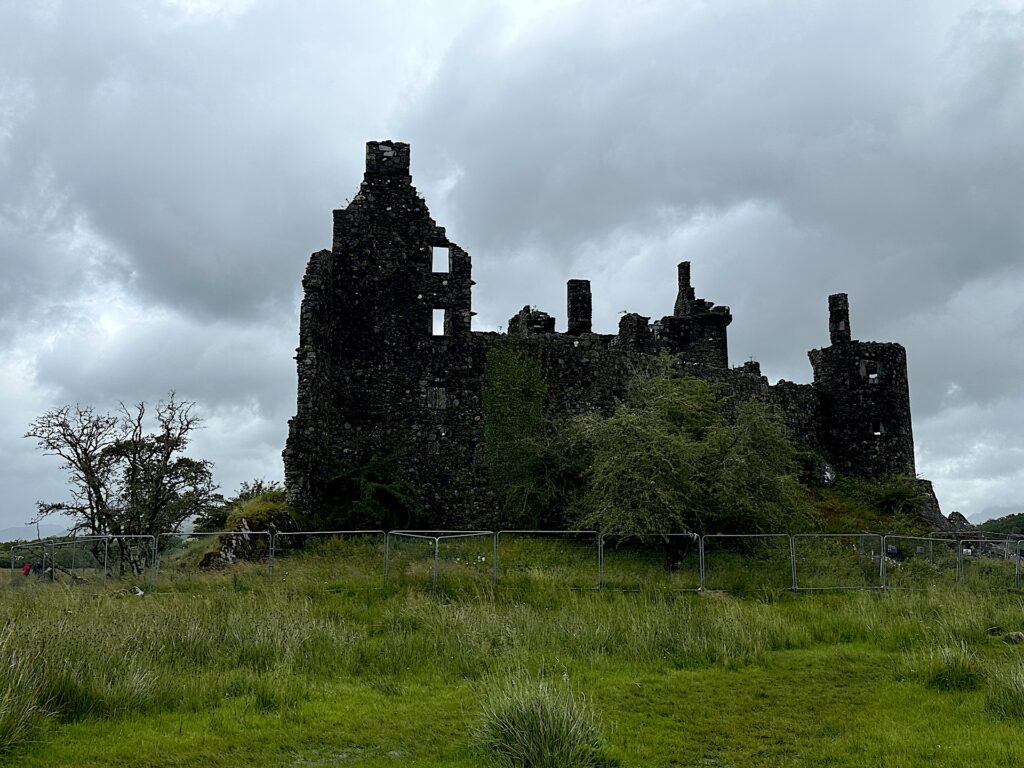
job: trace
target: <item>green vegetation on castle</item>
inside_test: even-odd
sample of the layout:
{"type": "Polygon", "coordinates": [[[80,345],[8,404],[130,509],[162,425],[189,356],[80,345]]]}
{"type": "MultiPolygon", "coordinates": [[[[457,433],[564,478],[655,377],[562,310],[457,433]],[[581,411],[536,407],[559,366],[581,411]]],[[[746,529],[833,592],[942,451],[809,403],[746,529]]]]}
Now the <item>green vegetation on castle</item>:
{"type": "Polygon", "coordinates": [[[673,360],[662,358],[654,375],[637,376],[622,401],[609,413],[590,412],[560,421],[545,416],[546,390],[539,361],[529,355],[513,337],[497,343],[488,354],[483,387],[484,434],[491,482],[502,508],[502,522],[505,527],[598,529],[607,533],[639,535],[664,532],[743,533],[819,531],[876,531],[918,533],[928,529],[918,514],[924,500],[915,478],[896,477],[879,484],[851,477],[825,478],[823,458],[793,445],[778,409],[757,400],[736,402],[723,397],[715,383],[671,374],[673,360]]]}

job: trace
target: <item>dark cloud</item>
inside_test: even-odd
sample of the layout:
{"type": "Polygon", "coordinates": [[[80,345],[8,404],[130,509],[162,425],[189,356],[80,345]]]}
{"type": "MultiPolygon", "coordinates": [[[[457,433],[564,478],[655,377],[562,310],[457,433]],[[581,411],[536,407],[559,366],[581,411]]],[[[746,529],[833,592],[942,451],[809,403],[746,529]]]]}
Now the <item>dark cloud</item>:
{"type": "Polygon", "coordinates": [[[391,137],[413,142],[413,177],[439,221],[474,257],[478,327],[498,327],[525,302],[564,318],[565,279],[592,278],[596,329],[612,331],[622,309],[658,316],[672,309],[675,262],[690,259],[699,294],[734,308],[730,342],[734,364],[754,356],[772,378],[810,379],[806,350],[826,343],[825,296],[849,291],[856,337],[904,342],[908,350],[920,469],[934,478],[945,505],[970,513],[1012,506],[1022,479],[1014,466],[1024,448],[1023,367],[1024,189],[1024,13],[1010,4],[934,2],[786,5],[757,3],[510,3],[504,6],[191,1],[23,4],[0,0],[0,347],[15,364],[0,381],[8,407],[0,421],[0,463],[17,481],[15,508],[37,495],[59,493],[59,478],[17,437],[34,414],[56,402],[154,399],[172,388],[199,401],[210,420],[195,449],[216,460],[228,487],[251,475],[280,476],[279,453],[294,399],[293,362],[299,281],[308,253],[329,245],[331,212],[358,188],[364,140],[391,137]]]}

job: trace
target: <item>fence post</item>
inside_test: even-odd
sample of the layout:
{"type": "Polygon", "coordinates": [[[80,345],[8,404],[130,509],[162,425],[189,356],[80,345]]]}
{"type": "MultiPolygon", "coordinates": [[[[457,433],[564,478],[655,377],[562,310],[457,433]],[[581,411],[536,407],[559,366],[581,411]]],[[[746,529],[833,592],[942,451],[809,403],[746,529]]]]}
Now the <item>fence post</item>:
{"type": "Polygon", "coordinates": [[[270,573],[273,574],[275,554],[275,546],[276,532],[267,531],[268,539],[268,565],[270,573]]]}
{"type": "Polygon", "coordinates": [[[957,541],[956,579],[956,583],[962,583],[963,579],[963,540],[961,539],[957,541]]]}
{"type": "Polygon", "coordinates": [[[432,588],[436,589],[438,577],[439,559],[439,545],[440,537],[434,537],[434,555],[432,577],[432,588]]]}
{"type": "Polygon", "coordinates": [[[791,533],[788,538],[789,542],[792,584],[791,589],[795,591],[799,589],[795,542],[795,538],[791,533]]]}
{"type": "Polygon", "coordinates": [[[384,588],[387,588],[389,577],[389,556],[390,532],[385,531],[384,553],[383,584],[384,588]]]}
{"type": "Polygon", "coordinates": [[[1015,586],[1019,589],[1021,586],[1021,543],[1019,540],[1016,544],[1015,557],[1016,562],[1015,565],[1015,586]]]}
{"type": "Polygon", "coordinates": [[[108,555],[110,536],[106,535],[104,538],[103,570],[103,581],[105,582],[108,577],[108,555]]]}
{"type": "Polygon", "coordinates": [[[885,590],[888,588],[888,578],[887,555],[888,548],[887,543],[888,535],[882,535],[881,540],[880,565],[880,574],[882,589],[885,590]]]}
{"type": "Polygon", "coordinates": [[[604,536],[603,532],[599,532],[597,537],[598,553],[598,590],[603,590],[604,586],[604,536]]]}
{"type": "Polygon", "coordinates": [[[492,580],[494,584],[498,584],[499,574],[499,553],[500,531],[496,531],[494,534],[493,555],[492,566],[492,580]]]}
{"type": "Polygon", "coordinates": [[[54,582],[56,581],[56,560],[55,556],[56,546],[55,542],[51,542],[51,581],[54,582]]]}
{"type": "Polygon", "coordinates": [[[150,572],[150,591],[155,591],[158,572],[159,544],[158,546],[159,536],[154,534],[152,537],[152,546],[153,560],[150,572]]]}
{"type": "Polygon", "coordinates": [[[698,560],[699,576],[698,591],[704,591],[705,585],[705,536],[697,536],[698,546],[698,560]]]}

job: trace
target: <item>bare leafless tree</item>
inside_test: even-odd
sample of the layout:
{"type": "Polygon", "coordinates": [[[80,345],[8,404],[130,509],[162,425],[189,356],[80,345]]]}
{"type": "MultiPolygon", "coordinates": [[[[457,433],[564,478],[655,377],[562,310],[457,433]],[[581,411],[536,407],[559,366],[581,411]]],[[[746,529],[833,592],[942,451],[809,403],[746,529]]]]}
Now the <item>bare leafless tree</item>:
{"type": "MultiPolygon", "coordinates": [[[[99,413],[92,406],[67,405],[50,410],[33,421],[27,434],[45,454],[60,457],[68,474],[70,500],[55,503],[39,502],[37,520],[55,513],[73,518],[72,532],[112,536],[122,552],[133,552],[129,537],[177,530],[183,521],[202,512],[219,499],[212,478],[212,463],[183,455],[193,432],[202,425],[193,402],[177,400],[172,391],[166,400],[159,401],[153,413],[156,431],[146,433],[147,409],[143,401],[131,407],[121,403],[117,413],[99,413]]],[[[138,556],[128,558],[132,569],[139,568],[138,556]]]]}

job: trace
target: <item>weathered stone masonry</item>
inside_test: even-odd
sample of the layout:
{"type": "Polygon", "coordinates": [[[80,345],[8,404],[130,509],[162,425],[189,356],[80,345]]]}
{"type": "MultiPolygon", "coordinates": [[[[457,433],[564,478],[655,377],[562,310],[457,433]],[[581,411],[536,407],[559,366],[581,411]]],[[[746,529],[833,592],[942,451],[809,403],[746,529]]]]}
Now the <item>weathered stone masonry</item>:
{"type": "MultiPolygon", "coordinates": [[[[435,222],[411,182],[408,144],[386,141],[367,143],[365,176],[349,207],[334,211],[333,248],[312,254],[306,270],[297,355],[298,395],[284,456],[288,500],[298,511],[313,512],[323,503],[331,477],[374,456],[387,455],[416,491],[431,526],[489,525],[498,522],[487,485],[482,446],[481,382],[487,350],[502,334],[471,331],[471,259],[435,222]]],[[[508,321],[508,333],[540,361],[548,389],[547,411],[558,416],[612,408],[634,375],[663,350],[675,354],[686,373],[721,382],[736,396],[763,399],[779,406],[796,440],[825,454],[837,472],[878,480],[915,473],[905,349],[899,344],[853,341],[846,294],[829,296],[830,346],[809,352],[814,375],[813,384],[767,383],[756,362],[730,369],[726,342],[731,310],[695,296],[688,261],[678,265],[678,293],[672,314],[653,322],[637,313],[622,316],[617,335],[592,333],[590,281],[570,280],[567,287],[568,332],[556,333],[554,317],[527,306],[508,321]]],[[[935,524],[944,523],[935,502],[930,507],[935,524]]]]}

